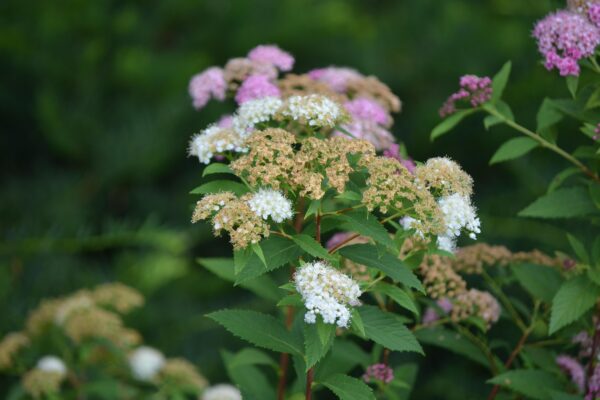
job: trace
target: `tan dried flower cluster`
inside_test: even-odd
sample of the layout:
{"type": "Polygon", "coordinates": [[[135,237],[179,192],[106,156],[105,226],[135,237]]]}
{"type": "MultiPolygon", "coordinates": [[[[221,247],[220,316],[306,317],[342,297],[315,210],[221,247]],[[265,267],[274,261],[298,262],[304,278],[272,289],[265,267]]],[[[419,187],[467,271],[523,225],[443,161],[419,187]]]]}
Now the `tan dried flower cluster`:
{"type": "Polygon", "coordinates": [[[278,81],[278,85],[284,98],[295,96],[303,96],[313,94],[318,94],[323,95],[341,104],[348,100],[347,97],[334,91],[327,85],[321,82],[312,79],[306,74],[296,75],[298,74],[287,74],[278,81]]]}
{"type": "Polygon", "coordinates": [[[30,345],[30,339],[22,332],[13,332],[6,335],[0,342],[0,369],[6,369],[10,368],[14,366],[14,358],[20,350],[30,345]]]}
{"type": "Polygon", "coordinates": [[[399,112],[402,105],[400,99],[391,91],[389,87],[373,76],[356,76],[348,80],[347,85],[347,91],[352,98],[363,97],[371,98],[377,101],[385,107],[388,111],[395,112],[399,112]]]}
{"type": "Polygon", "coordinates": [[[22,384],[25,391],[35,399],[40,399],[50,395],[55,394],[59,391],[61,384],[65,378],[65,375],[58,372],[46,371],[39,369],[32,369],[25,374],[22,379],[22,384]]]}
{"type": "Polygon", "coordinates": [[[448,298],[453,299],[466,291],[466,283],[462,277],[455,272],[447,261],[446,257],[434,254],[425,257],[419,268],[420,275],[422,276],[422,280],[428,295],[434,299],[448,298]]]}
{"type": "Polygon", "coordinates": [[[276,77],[278,73],[276,68],[270,64],[253,61],[247,58],[233,58],[227,62],[224,68],[223,74],[230,90],[236,90],[244,80],[250,76],[255,74],[268,76],[272,78],[276,77]]]}
{"type": "Polygon", "coordinates": [[[488,328],[499,319],[500,313],[500,307],[497,300],[488,292],[482,291],[475,289],[471,289],[458,294],[454,300],[451,314],[451,318],[455,321],[461,321],[473,316],[479,316],[485,323],[488,328]]]}
{"type": "Polygon", "coordinates": [[[208,381],[200,374],[195,366],[186,360],[181,358],[171,358],[166,360],[159,373],[160,380],[168,384],[171,383],[174,385],[181,387],[193,388],[198,391],[203,389],[208,386],[208,381]]]}
{"type": "Polygon", "coordinates": [[[251,197],[250,193],[239,198],[230,192],[222,192],[220,193],[208,195],[198,201],[192,219],[192,223],[210,218],[216,235],[218,236],[224,230],[230,235],[230,239],[235,249],[245,248],[250,244],[257,243],[263,238],[269,236],[269,226],[260,216],[253,212],[247,202],[251,197]]]}
{"type": "Polygon", "coordinates": [[[93,306],[86,309],[80,309],[70,314],[64,323],[64,329],[66,334],[76,343],[80,343],[88,339],[99,338],[105,339],[117,346],[121,348],[128,348],[141,342],[141,336],[135,331],[125,327],[121,318],[118,314],[98,307],[93,306]]]}
{"type": "Polygon", "coordinates": [[[138,291],[119,282],[114,283],[107,283],[96,287],[92,293],[92,297],[95,303],[101,306],[108,307],[113,309],[120,313],[127,313],[134,309],[144,305],[144,298],[138,291]]]}
{"type": "Polygon", "coordinates": [[[425,164],[418,166],[415,171],[417,182],[420,184],[442,196],[450,195],[457,193],[468,197],[472,195],[473,181],[470,175],[465,172],[457,163],[446,157],[437,157],[428,159],[425,164]]]}

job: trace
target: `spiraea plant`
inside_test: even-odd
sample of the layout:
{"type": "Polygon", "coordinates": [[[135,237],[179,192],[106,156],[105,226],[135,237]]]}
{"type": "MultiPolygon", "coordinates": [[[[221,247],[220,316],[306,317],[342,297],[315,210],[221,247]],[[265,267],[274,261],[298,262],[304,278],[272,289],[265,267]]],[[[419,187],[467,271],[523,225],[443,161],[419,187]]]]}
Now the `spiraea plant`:
{"type": "Polygon", "coordinates": [[[118,283],[108,283],[89,290],[81,290],[64,297],[44,300],[38,307],[30,312],[22,331],[9,333],[0,341],[0,369],[2,373],[14,377],[16,382],[13,390],[5,397],[12,399],[152,399],[197,398],[203,392],[203,399],[210,400],[215,398],[214,392],[228,392],[237,393],[237,397],[231,395],[225,399],[237,400],[241,398],[238,390],[228,386],[207,387],[208,383],[192,363],[182,358],[166,358],[159,350],[142,345],[142,338],[138,332],[126,326],[122,317],[145,303],[142,295],[134,289],[118,283]]]}
{"type": "MultiPolygon", "coordinates": [[[[535,127],[527,127],[519,122],[508,103],[502,100],[511,70],[511,62],[506,63],[493,79],[471,75],[460,78],[460,89],[449,97],[439,112],[444,119],[432,132],[432,139],[450,131],[465,117],[480,112],[486,114],[483,122],[486,129],[499,125],[510,126],[519,136],[505,142],[492,157],[490,163],[509,161],[521,157],[538,148],[545,150],[568,165],[549,182],[547,192],[520,212],[521,217],[542,218],[554,223],[560,229],[572,227],[564,234],[572,249],[573,258],[563,259],[564,279],[554,280],[544,275],[537,277],[547,293],[537,293],[537,302],[547,302],[550,308],[548,333],[556,337],[555,341],[574,342],[571,346],[560,349],[561,354],[547,353],[548,360],[555,360],[551,363],[529,363],[525,357],[518,359],[519,351],[512,358],[523,363],[523,369],[496,376],[493,381],[502,386],[532,398],[600,398],[600,367],[597,360],[600,343],[600,223],[600,69],[598,62],[600,39],[600,1],[568,1],[565,8],[551,13],[536,23],[532,32],[543,60],[543,66],[559,80],[565,81],[565,98],[543,98],[537,114],[535,127]],[[572,380],[571,397],[556,394],[560,384],[555,375],[556,365],[572,380]],[[573,149],[564,149],[559,142],[566,135],[579,135],[579,146],[573,149]],[[536,382],[530,378],[538,377],[536,382]]],[[[518,279],[532,279],[527,285],[533,285],[534,276],[526,278],[521,271],[514,270],[518,279]]],[[[525,344],[528,336],[524,334],[521,341],[525,344]]]]}

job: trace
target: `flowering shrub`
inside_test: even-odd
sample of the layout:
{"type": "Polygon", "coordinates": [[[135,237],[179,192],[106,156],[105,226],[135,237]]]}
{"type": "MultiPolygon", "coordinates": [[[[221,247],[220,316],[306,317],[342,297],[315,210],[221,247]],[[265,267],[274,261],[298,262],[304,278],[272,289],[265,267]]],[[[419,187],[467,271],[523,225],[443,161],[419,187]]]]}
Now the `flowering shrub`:
{"type": "MultiPolygon", "coordinates": [[[[473,179],[458,164],[447,157],[435,157],[421,163],[411,160],[389,130],[402,103],[383,82],[349,68],[326,67],[299,74],[291,73],[294,57],[275,46],[258,46],[244,58],[230,59],[223,68],[213,67],[191,79],[190,90],[195,107],[209,99],[234,98],[238,109],[191,138],[189,153],[202,163],[205,182],[191,192],[200,196],[192,215],[192,222],[207,221],[217,236],[225,233],[234,248],[232,258],[201,258],[200,265],[272,302],[278,309],[268,313],[237,309],[218,310],[207,316],[237,337],[269,352],[246,348],[235,354],[224,352],[224,361],[231,380],[238,385],[245,399],[313,398],[313,393],[327,388],[341,399],[402,398],[413,382],[406,373],[415,365],[396,353],[409,352],[424,356],[422,344],[442,347],[460,354],[490,370],[490,400],[504,388],[538,399],[547,399],[549,389],[562,396],[579,389],[565,380],[558,365],[573,366],[578,360],[556,364],[551,372],[541,370],[557,356],[557,331],[583,314],[593,303],[586,298],[574,317],[562,307],[550,307],[576,280],[570,278],[585,266],[563,267],[573,261],[565,255],[550,256],[537,250],[514,253],[504,247],[481,243],[459,248],[459,241],[474,241],[482,229],[473,200],[473,179]],[[519,338],[500,338],[506,346],[494,346],[493,326],[500,322],[513,326],[519,338]],[[518,298],[507,296],[507,290],[517,284],[518,298]],[[264,366],[275,366],[278,375],[268,374],[264,366]],[[277,362],[271,352],[279,353],[277,362]]],[[[485,126],[508,122],[508,106],[499,99],[508,78],[508,65],[493,79],[471,75],[461,78],[459,91],[451,96],[439,112],[448,118],[434,130],[434,137],[448,131],[465,116],[480,110],[491,112],[485,126]]],[[[584,390],[593,390],[591,373],[584,390]]]]}
{"type": "Polygon", "coordinates": [[[232,386],[223,384],[208,388],[208,383],[192,363],[182,358],[167,358],[158,350],[141,344],[142,338],[138,332],[125,326],[123,316],[142,305],[144,301],[142,295],[135,290],[122,284],[113,283],[101,285],[91,290],[81,290],[65,297],[45,300],[35,309],[30,312],[22,331],[9,333],[0,342],[0,372],[20,378],[20,382],[8,396],[12,399],[78,399],[83,398],[106,399],[124,398],[139,399],[146,398],[169,399],[202,394],[202,400],[220,399],[231,400],[241,399],[239,391],[232,386]],[[231,393],[218,398],[219,392],[231,393]]]}

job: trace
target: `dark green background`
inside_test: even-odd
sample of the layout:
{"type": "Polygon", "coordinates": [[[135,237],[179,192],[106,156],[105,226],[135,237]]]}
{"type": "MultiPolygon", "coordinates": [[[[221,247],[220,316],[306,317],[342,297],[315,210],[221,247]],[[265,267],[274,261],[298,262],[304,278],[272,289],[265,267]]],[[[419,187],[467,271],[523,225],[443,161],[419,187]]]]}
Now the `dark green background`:
{"type": "MultiPolygon", "coordinates": [[[[196,256],[228,255],[231,249],[225,240],[213,240],[207,226],[191,226],[189,219],[194,198],[187,193],[200,182],[201,168],[197,160],[185,157],[188,137],[233,108],[233,104],[212,104],[200,112],[192,110],[186,87],[191,75],[211,65],[222,65],[230,58],[243,55],[258,43],[276,43],[297,57],[295,72],[330,65],[348,65],[388,83],[404,102],[403,112],[397,116],[393,131],[417,160],[444,154],[456,159],[476,180],[476,201],[484,224],[481,239],[522,249],[566,250],[564,235],[555,225],[515,217],[516,212],[543,193],[551,177],[565,165],[561,159],[538,150],[518,161],[489,167],[488,161],[498,145],[513,134],[502,127],[485,132],[478,116],[465,122],[453,133],[431,144],[428,133],[439,120],[437,110],[463,73],[494,74],[508,58],[514,62],[513,75],[505,96],[520,121],[532,127],[543,93],[566,97],[564,82],[542,68],[531,33],[532,23],[561,3],[543,0],[452,0],[354,1],[332,0],[91,1],[87,0],[35,1],[3,0],[0,4],[0,150],[0,233],[0,333],[21,328],[25,314],[43,297],[60,295],[105,281],[120,280],[142,290],[149,300],[146,308],[132,316],[130,322],[144,334],[147,342],[171,356],[183,355],[194,361],[211,380],[225,379],[217,349],[242,345],[202,315],[225,306],[265,307],[263,302],[204,271],[193,262],[196,256]]],[[[479,398],[486,373],[452,355],[430,349],[413,399],[450,399],[479,398]]],[[[571,148],[577,144],[564,134],[564,147],[571,148]]],[[[0,393],[9,381],[0,377],[0,393]]]]}

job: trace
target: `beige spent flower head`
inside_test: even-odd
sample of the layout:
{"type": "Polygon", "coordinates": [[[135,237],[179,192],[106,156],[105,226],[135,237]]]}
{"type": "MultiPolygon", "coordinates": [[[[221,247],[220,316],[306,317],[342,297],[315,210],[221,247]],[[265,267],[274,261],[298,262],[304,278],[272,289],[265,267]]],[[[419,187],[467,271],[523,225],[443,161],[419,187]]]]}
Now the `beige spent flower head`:
{"type": "Polygon", "coordinates": [[[128,313],[132,310],[141,306],[144,304],[144,298],[140,292],[130,287],[118,282],[113,282],[100,285],[95,288],[92,293],[92,298],[97,305],[110,308],[122,314],[128,313]]]}
{"type": "Polygon", "coordinates": [[[466,291],[466,283],[463,278],[458,275],[452,268],[448,262],[447,257],[440,256],[435,254],[426,256],[419,268],[419,272],[422,278],[423,284],[429,296],[435,299],[446,298],[453,298],[466,291]]]}
{"type": "Polygon", "coordinates": [[[485,265],[489,266],[494,265],[505,266],[509,263],[512,256],[511,252],[505,246],[494,246],[484,243],[478,243],[473,245],[460,248],[456,251],[454,259],[448,259],[455,271],[467,274],[481,274],[485,265]]]}
{"type": "Polygon", "coordinates": [[[494,323],[498,321],[501,310],[499,303],[490,293],[484,291],[480,291],[476,289],[471,289],[460,294],[454,299],[451,317],[452,319],[457,322],[464,320],[472,316],[476,316],[482,318],[485,322],[488,328],[494,323]]]}
{"type": "Polygon", "coordinates": [[[138,343],[141,339],[138,333],[123,326],[123,322],[118,314],[98,307],[79,310],[71,314],[64,324],[64,329],[67,336],[77,343],[93,338],[102,338],[110,341],[120,347],[129,347],[138,343]]]}
{"type": "Polygon", "coordinates": [[[194,388],[199,392],[208,386],[208,382],[205,377],[200,374],[195,366],[186,360],[179,358],[166,359],[166,361],[159,372],[159,378],[162,382],[169,383],[179,386],[194,388]]]}
{"type": "Polygon", "coordinates": [[[230,167],[235,173],[235,174],[244,178],[254,187],[270,187],[274,189],[280,189],[283,183],[288,182],[295,166],[294,155],[294,146],[296,142],[296,138],[293,134],[282,129],[272,128],[260,131],[256,131],[249,136],[245,143],[249,149],[248,153],[231,163],[230,167]]]}
{"type": "Polygon", "coordinates": [[[366,77],[358,75],[348,80],[347,85],[347,91],[352,98],[357,98],[364,97],[373,99],[383,105],[388,111],[395,112],[399,112],[402,105],[400,99],[391,91],[389,87],[373,76],[366,77]]]}
{"type": "Polygon", "coordinates": [[[56,311],[54,318],[54,323],[60,326],[74,313],[94,307],[94,302],[91,293],[86,290],[81,290],[71,295],[64,298],[62,300],[56,311]]]}
{"type": "Polygon", "coordinates": [[[59,307],[63,301],[62,299],[49,299],[47,300],[43,300],[38,307],[30,312],[26,321],[26,331],[28,335],[35,336],[40,334],[49,326],[54,323],[56,314],[59,307]]]}
{"type": "Polygon", "coordinates": [[[428,159],[425,164],[418,166],[415,171],[417,183],[424,186],[438,195],[445,196],[455,194],[460,194],[468,197],[472,195],[473,181],[470,175],[463,171],[461,167],[457,163],[446,157],[437,157],[428,159]]]}
{"type": "Polygon", "coordinates": [[[21,332],[13,332],[6,335],[0,342],[0,369],[7,369],[13,367],[14,358],[17,353],[22,349],[29,346],[30,342],[29,338],[25,334],[21,332]]]}
{"type": "Polygon", "coordinates": [[[286,119],[296,121],[304,125],[314,128],[332,128],[347,119],[346,111],[340,104],[329,98],[323,95],[317,94],[312,94],[301,96],[292,96],[285,100],[278,116],[281,119],[286,119]]]}
{"type": "Polygon", "coordinates": [[[559,257],[551,257],[537,249],[529,251],[525,252],[519,252],[513,253],[510,261],[513,263],[518,263],[527,262],[535,264],[540,265],[551,267],[559,267],[563,265],[559,257]]]}
{"type": "Polygon", "coordinates": [[[295,74],[288,74],[278,81],[278,85],[284,98],[295,96],[304,96],[314,94],[318,94],[323,95],[341,104],[348,100],[347,97],[334,91],[326,84],[313,79],[306,74],[299,75],[295,74]]]}
{"type": "Polygon", "coordinates": [[[192,223],[195,223],[201,220],[205,220],[212,217],[226,205],[233,201],[237,200],[237,196],[231,192],[221,192],[214,194],[210,194],[204,197],[196,203],[196,207],[192,216],[192,223]]]}
{"type": "Polygon", "coordinates": [[[25,392],[35,399],[41,399],[49,395],[56,394],[59,392],[61,385],[66,375],[55,371],[47,371],[36,368],[24,374],[22,378],[22,385],[25,392]]]}

